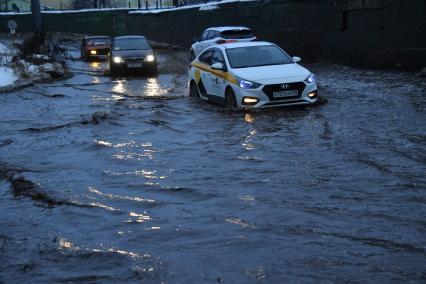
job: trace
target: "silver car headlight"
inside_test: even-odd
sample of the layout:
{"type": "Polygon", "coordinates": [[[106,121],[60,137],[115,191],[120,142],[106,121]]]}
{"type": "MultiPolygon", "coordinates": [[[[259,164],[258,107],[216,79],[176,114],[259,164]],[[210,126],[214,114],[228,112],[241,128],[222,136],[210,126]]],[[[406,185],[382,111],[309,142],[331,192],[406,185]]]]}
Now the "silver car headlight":
{"type": "Polygon", "coordinates": [[[307,84],[311,84],[316,82],[316,78],[314,74],[310,74],[305,80],[305,81],[307,84]]]}
{"type": "Polygon", "coordinates": [[[261,86],[261,84],[254,82],[246,80],[236,77],[237,82],[240,87],[244,89],[255,89],[261,86]]]}
{"type": "Polygon", "coordinates": [[[113,57],[114,64],[115,63],[123,63],[124,61],[120,56],[117,56],[113,57]]]}

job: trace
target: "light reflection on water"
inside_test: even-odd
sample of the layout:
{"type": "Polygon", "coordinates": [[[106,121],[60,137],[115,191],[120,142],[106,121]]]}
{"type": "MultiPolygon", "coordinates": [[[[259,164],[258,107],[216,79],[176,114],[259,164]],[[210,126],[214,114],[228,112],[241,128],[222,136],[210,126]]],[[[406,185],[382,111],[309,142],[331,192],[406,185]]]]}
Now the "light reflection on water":
{"type": "Polygon", "coordinates": [[[88,204],[91,206],[96,207],[108,210],[109,211],[120,211],[120,210],[110,206],[105,205],[99,202],[92,202],[88,204]]]}
{"type": "Polygon", "coordinates": [[[154,179],[159,179],[163,180],[168,178],[167,177],[166,175],[157,175],[157,171],[155,170],[147,170],[141,169],[143,170],[138,170],[122,172],[118,172],[109,170],[104,171],[105,174],[108,174],[112,176],[136,176],[143,177],[147,179],[156,180],[154,179]]]}
{"type": "Polygon", "coordinates": [[[145,214],[147,213],[145,211],[144,214],[132,212],[131,213],[130,211],[129,216],[133,218],[130,218],[123,222],[126,223],[143,223],[151,220],[150,216],[145,214]]]}
{"type": "Polygon", "coordinates": [[[144,95],[148,96],[149,97],[162,96],[168,92],[166,89],[161,86],[160,85],[157,78],[148,78],[147,81],[146,85],[144,87],[144,95]]]}
{"type": "MultiPolygon", "coordinates": [[[[148,259],[152,256],[148,253],[141,254],[128,251],[122,249],[112,248],[101,249],[97,248],[94,249],[78,247],[72,242],[62,237],[58,237],[57,242],[57,247],[59,250],[73,252],[73,253],[78,252],[88,253],[88,254],[92,253],[96,253],[117,254],[126,256],[131,258],[135,258],[148,259]]],[[[147,268],[151,271],[155,270],[153,269],[155,268],[147,268]]],[[[101,242],[100,246],[102,247],[103,245],[101,242]]]]}
{"type": "Polygon", "coordinates": [[[127,91],[126,86],[125,88],[124,82],[127,82],[124,80],[118,80],[117,82],[112,89],[113,92],[120,93],[126,93],[127,91]]]}
{"type": "Polygon", "coordinates": [[[135,81],[130,81],[128,82],[124,79],[117,80],[112,88],[112,92],[120,94],[126,94],[131,95],[133,92],[136,96],[141,90],[143,96],[150,97],[162,96],[168,93],[169,91],[166,87],[161,86],[157,78],[149,78],[145,79],[139,79],[136,89],[134,85],[127,86],[129,85],[127,84],[135,81]]]}
{"type": "Polygon", "coordinates": [[[145,147],[151,147],[152,145],[152,143],[148,142],[143,142],[139,143],[133,140],[132,140],[128,142],[123,142],[114,144],[108,141],[104,140],[94,140],[95,143],[99,145],[117,148],[128,147],[132,148],[145,147]]]}
{"type": "Polygon", "coordinates": [[[254,121],[255,123],[255,116],[251,113],[245,113],[244,117],[244,121],[248,123],[249,124],[253,123],[254,121]]]}
{"type": "Polygon", "coordinates": [[[89,187],[89,192],[93,193],[100,196],[107,197],[108,199],[115,200],[126,200],[140,202],[149,203],[153,203],[156,201],[155,200],[147,198],[136,197],[123,195],[117,195],[106,193],[104,193],[97,189],[93,187],[89,187]]]}
{"type": "Polygon", "coordinates": [[[98,84],[101,83],[101,79],[100,81],[99,77],[93,77],[92,83],[94,84],[98,84]]]}
{"type": "Polygon", "coordinates": [[[99,62],[90,62],[89,66],[94,69],[100,69],[102,66],[103,65],[99,62]]]}
{"type": "Polygon", "coordinates": [[[124,149],[122,150],[118,150],[116,153],[112,154],[112,157],[118,160],[142,160],[146,159],[150,160],[154,159],[154,154],[162,152],[162,149],[154,148],[152,143],[147,141],[141,142],[137,142],[132,140],[127,142],[113,143],[103,139],[95,140],[94,141],[97,145],[114,148],[115,149],[124,149]],[[130,151],[126,148],[135,149],[135,151],[130,151]]]}
{"type": "Polygon", "coordinates": [[[256,148],[255,144],[251,142],[255,136],[256,136],[257,132],[255,129],[251,129],[248,134],[245,138],[243,144],[242,144],[246,150],[254,150],[256,148]]]}

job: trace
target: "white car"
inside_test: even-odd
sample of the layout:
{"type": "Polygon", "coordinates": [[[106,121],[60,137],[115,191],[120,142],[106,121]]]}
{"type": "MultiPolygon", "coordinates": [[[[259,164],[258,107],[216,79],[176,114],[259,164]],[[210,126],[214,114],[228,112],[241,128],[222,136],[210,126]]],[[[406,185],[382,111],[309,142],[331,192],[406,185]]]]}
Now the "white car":
{"type": "Polygon", "coordinates": [[[212,27],[207,29],[203,32],[201,37],[191,46],[190,53],[190,61],[194,60],[202,51],[212,45],[221,44],[229,42],[243,41],[241,42],[257,40],[250,29],[246,27],[240,26],[225,26],[223,27],[212,27]]]}
{"type": "Polygon", "coordinates": [[[189,71],[189,88],[190,96],[197,96],[209,101],[225,105],[232,108],[257,108],[296,105],[304,105],[316,103],[318,99],[315,76],[309,71],[297,63],[302,59],[298,57],[291,57],[278,46],[269,42],[249,42],[247,43],[233,43],[216,45],[207,49],[191,63],[189,71]]]}

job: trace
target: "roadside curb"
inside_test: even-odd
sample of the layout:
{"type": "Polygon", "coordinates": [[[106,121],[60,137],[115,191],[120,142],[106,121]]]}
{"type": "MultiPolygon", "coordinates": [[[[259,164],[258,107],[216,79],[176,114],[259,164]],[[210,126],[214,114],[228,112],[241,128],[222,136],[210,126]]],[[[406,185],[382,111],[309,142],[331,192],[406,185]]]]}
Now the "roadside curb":
{"type": "Polygon", "coordinates": [[[7,93],[30,86],[34,84],[32,81],[24,79],[18,79],[18,80],[13,83],[13,84],[6,86],[0,87],[0,93],[7,93]]]}
{"type": "Polygon", "coordinates": [[[37,83],[49,83],[57,81],[65,80],[70,78],[74,76],[73,75],[72,73],[67,71],[62,77],[58,78],[54,78],[37,80],[31,81],[33,80],[23,79],[19,79],[12,84],[7,86],[0,87],[0,94],[4,93],[8,93],[28,87],[33,85],[37,83]]]}

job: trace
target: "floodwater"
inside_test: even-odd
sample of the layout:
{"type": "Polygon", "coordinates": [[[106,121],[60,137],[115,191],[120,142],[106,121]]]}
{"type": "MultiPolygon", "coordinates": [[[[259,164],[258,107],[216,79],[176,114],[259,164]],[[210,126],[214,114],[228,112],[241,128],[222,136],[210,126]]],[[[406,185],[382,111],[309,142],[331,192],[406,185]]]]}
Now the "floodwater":
{"type": "Polygon", "coordinates": [[[317,75],[321,92],[330,102],[315,107],[287,108],[249,112],[234,112],[188,97],[185,70],[170,52],[160,55],[160,74],[157,78],[129,77],[110,78],[104,74],[106,62],[70,62],[73,78],[39,85],[0,96],[0,283],[275,283],[302,282],[389,283],[426,281],[426,98],[426,83],[409,72],[362,70],[327,64],[308,65],[317,75]]]}

